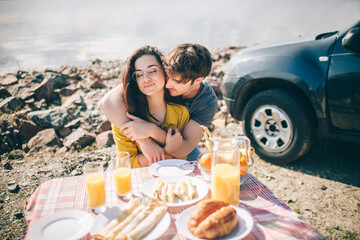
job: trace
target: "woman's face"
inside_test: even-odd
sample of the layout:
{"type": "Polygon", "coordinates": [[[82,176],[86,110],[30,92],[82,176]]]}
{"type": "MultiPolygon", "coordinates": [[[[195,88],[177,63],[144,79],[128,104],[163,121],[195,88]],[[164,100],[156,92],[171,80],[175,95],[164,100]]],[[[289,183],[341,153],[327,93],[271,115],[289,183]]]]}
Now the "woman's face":
{"type": "Polygon", "coordinates": [[[134,80],[136,80],[138,86],[141,92],[147,96],[152,95],[160,91],[164,91],[165,79],[165,75],[163,70],[160,64],[157,60],[155,56],[151,55],[145,55],[138,58],[135,62],[135,71],[132,76],[134,80]]]}

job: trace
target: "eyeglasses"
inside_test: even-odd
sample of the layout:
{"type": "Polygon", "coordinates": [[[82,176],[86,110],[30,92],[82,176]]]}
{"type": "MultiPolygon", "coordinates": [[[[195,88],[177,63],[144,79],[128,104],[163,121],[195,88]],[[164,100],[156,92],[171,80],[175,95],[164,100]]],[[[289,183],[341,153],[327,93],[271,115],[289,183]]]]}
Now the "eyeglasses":
{"type": "Polygon", "coordinates": [[[159,68],[155,67],[153,67],[148,70],[144,72],[145,71],[140,70],[136,71],[132,74],[132,79],[133,79],[138,82],[143,81],[145,79],[145,75],[146,75],[151,78],[157,77],[159,73],[159,68]]]}

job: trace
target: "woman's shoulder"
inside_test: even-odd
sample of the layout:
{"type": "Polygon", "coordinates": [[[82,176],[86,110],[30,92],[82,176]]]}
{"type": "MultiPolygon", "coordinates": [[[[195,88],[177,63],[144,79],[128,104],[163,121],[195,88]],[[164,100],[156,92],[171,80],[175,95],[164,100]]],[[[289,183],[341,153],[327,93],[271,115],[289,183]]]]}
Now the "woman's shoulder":
{"type": "Polygon", "coordinates": [[[177,112],[181,111],[181,112],[185,111],[188,112],[188,110],[186,106],[181,104],[173,103],[167,103],[168,108],[172,109],[173,111],[177,112]]]}

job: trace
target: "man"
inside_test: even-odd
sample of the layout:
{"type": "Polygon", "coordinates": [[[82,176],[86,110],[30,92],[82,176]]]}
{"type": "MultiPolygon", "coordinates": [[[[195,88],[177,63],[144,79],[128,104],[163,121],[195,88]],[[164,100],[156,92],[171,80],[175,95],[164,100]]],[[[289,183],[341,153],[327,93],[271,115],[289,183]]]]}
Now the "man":
{"type": "MultiPolygon", "coordinates": [[[[190,114],[190,119],[182,132],[183,142],[175,151],[168,153],[173,156],[181,158],[187,156],[187,160],[196,160],[197,156],[200,152],[197,146],[203,135],[200,127],[202,124],[209,127],[218,107],[217,98],[213,89],[208,83],[203,81],[210,72],[212,64],[211,54],[205,47],[198,44],[180,44],[174,48],[165,56],[164,61],[165,68],[168,76],[165,87],[169,90],[171,96],[176,97],[180,97],[188,109],[190,114]]],[[[125,105],[121,96],[122,90],[122,86],[119,85],[104,96],[99,102],[99,106],[109,120],[116,126],[129,138],[138,142],[143,153],[148,159],[150,164],[157,161],[165,159],[165,151],[159,144],[164,145],[167,137],[167,133],[155,125],[127,113],[125,105]],[[153,138],[158,140],[158,142],[154,142],[153,138]]]]}

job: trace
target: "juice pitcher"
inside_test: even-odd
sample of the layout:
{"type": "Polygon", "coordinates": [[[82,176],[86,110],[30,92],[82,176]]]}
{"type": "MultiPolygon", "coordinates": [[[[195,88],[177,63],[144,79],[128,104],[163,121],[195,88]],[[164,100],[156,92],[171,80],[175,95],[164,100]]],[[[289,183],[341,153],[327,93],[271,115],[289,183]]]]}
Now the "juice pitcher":
{"type": "Polygon", "coordinates": [[[240,178],[240,163],[241,153],[238,142],[237,136],[233,132],[225,130],[219,130],[214,132],[213,139],[213,143],[211,165],[211,181],[212,199],[221,200],[230,204],[237,205],[239,204],[240,185],[239,186],[240,178]]]}

